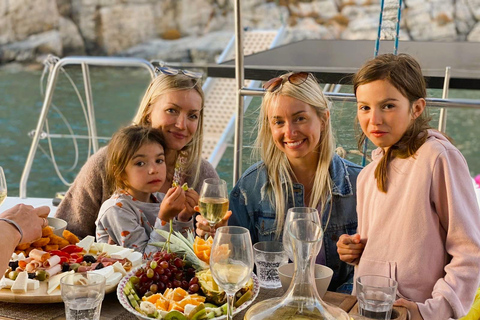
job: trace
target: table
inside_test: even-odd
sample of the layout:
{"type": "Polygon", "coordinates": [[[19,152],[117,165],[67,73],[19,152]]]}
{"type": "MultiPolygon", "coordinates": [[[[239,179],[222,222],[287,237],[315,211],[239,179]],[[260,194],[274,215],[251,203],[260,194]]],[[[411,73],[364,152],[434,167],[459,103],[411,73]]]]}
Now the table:
{"type": "MultiPolygon", "coordinates": [[[[8,320],[15,319],[22,320],[26,319],[39,320],[64,320],[65,316],[63,303],[44,304],[20,304],[0,302],[0,319],[8,320]]],[[[116,295],[116,291],[106,295],[102,305],[101,320],[126,320],[135,319],[133,315],[123,308],[118,301],[116,295]]],[[[354,320],[360,320],[367,319],[358,315],[357,301],[355,296],[333,292],[327,292],[323,300],[326,302],[339,307],[348,312],[354,320]]],[[[284,293],[282,288],[277,289],[261,289],[256,301],[262,301],[269,298],[278,297],[284,293]]],[[[395,320],[407,320],[407,314],[406,309],[399,307],[394,307],[395,320]]],[[[234,320],[242,320],[246,310],[234,316],[234,320]]]]}

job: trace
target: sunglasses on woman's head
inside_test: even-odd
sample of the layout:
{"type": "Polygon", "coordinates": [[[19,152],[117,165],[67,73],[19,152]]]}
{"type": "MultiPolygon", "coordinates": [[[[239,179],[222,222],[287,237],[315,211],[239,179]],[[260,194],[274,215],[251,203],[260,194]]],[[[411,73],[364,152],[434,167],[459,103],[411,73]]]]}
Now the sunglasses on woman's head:
{"type": "Polygon", "coordinates": [[[307,80],[310,75],[313,77],[314,76],[310,73],[306,72],[296,72],[298,73],[293,73],[285,79],[286,78],[278,77],[274,78],[266,82],[263,86],[264,89],[269,92],[274,92],[278,90],[282,86],[285,81],[287,81],[294,85],[298,86],[302,84],[307,80]]]}
{"type": "Polygon", "coordinates": [[[155,70],[155,74],[158,75],[161,73],[167,75],[169,75],[174,76],[179,74],[183,74],[188,77],[195,79],[199,79],[202,78],[202,73],[196,72],[189,70],[178,69],[162,65],[160,67],[156,67],[155,70]]]}

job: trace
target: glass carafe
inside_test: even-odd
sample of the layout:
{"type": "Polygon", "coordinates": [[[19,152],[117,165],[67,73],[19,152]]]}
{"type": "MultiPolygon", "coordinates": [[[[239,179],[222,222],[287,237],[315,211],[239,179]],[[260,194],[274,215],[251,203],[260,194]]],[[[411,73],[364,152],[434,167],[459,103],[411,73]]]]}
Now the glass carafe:
{"type": "Polygon", "coordinates": [[[320,250],[323,238],[323,233],[319,224],[307,219],[298,219],[292,221],[288,229],[292,242],[294,255],[295,272],[292,281],[288,290],[282,297],[265,300],[256,304],[247,311],[244,318],[246,320],[276,320],[280,319],[289,320],[318,319],[339,320],[348,320],[350,319],[346,312],[339,308],[323,302],[318,293],[315,285],[314,270],[315,259],[320,250]]]}

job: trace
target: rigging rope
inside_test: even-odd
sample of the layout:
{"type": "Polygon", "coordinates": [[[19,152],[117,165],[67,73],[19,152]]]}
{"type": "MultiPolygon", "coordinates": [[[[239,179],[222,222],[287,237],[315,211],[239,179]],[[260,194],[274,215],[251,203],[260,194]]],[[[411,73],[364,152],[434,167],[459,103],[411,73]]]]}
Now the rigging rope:
{"type": "MultiPolygon", "coordinates": [[[[394,16],[392,9],[396,9],[396,15],[395,32],[393,36],[394,44],[393,54],[397,55],[398,47],[399,36],[401,16],[401,12],[403,0],[393,0],[388,3],[385,8],[385,0],[381,0],[381,4],[377,36],[375,44],[374,53],[374,57],[377,57],[379,51],[380,43],[382,36],[382,30],[384,35],[384,39],[385,41],[389,34],[387,29],[382,28],[384,20],[384,12],[387,19],[394,16]]],[[[362,151],[362,166],[366,166],[368,143],[368,138],[365,138],[362,151]]],[[[392,22],[392,18],[387,21],[392,22]]]]}

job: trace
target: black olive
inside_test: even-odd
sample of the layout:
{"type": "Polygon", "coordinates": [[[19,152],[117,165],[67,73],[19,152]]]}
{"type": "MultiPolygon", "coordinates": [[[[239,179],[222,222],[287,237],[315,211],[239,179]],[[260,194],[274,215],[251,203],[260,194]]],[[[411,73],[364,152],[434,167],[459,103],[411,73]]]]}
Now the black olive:
{"type": "Polygon", "coordinates": [[[12,270],[13,271],[17,270],[15,269],[18,268],[18,260],[15,261],[11,261],[9,262],[9,266],[12,270]]]}
{"type": "Polygon", "coordinates": [[[30,279],[34,279],[36,277],[36,273],[34,272],[32,273],[28,273],[28,278],[30,279]]]}
{"type": "Polygon", "coordinates": [[[62,272],[66,272],[70,270],[70,266],[69,263],[65,262],[63,262],[62,265],[62,272]]]}
{"type": "Polygon", "coordinates": [[[98,264],[95,268],[95,270],[101,269],[105,267],[104,266],[101,262],[99,263],[98,264]]]}
{"type": "Polygon", "coordinates": [[[83,260],[84,261],[88,263],[90,262],[91,263],[95,263],[97,260],[91,255],[84,255],[83,260]]]}

